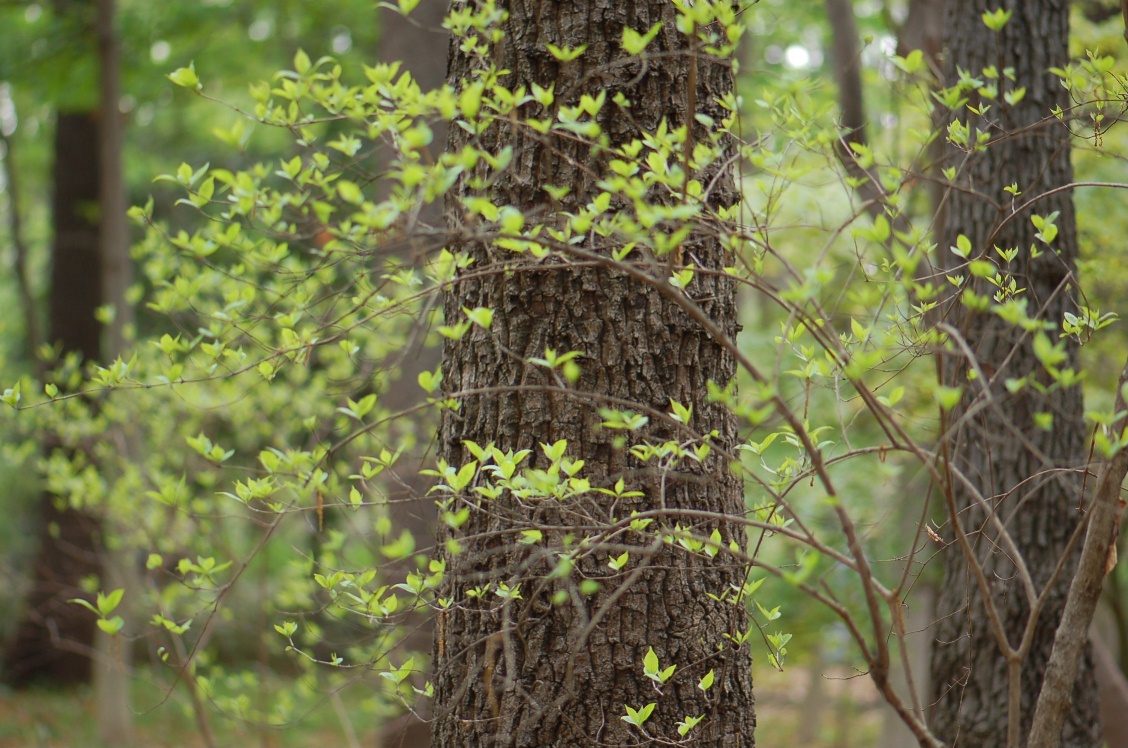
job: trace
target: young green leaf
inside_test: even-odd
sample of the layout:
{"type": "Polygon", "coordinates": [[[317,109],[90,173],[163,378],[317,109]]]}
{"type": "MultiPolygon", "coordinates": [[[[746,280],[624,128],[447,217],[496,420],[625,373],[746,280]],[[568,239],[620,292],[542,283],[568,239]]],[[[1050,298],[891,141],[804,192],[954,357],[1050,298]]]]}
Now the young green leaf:
{"type": "Polygon", "coordinates": [[[650,717],[656,706],[656,702],[652,702],[636,710],[629,706],[625,706],[627,714],[619,719],[640,728],[650,717]]]}

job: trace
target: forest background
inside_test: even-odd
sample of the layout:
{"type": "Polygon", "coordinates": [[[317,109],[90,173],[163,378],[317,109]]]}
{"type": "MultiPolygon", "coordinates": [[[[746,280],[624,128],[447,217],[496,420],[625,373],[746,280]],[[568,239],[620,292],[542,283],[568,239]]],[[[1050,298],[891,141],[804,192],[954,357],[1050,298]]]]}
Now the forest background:
{"type": "MultiPolygon", "coordinates": [[[[478,477],[439,466],[436,433],[444,403],[439,350],[496,325],[493,309],[471,306],[445,318],[436,290],[467,268],[437,230],[394,233],[383,215],[408,179],[434,193],[409,221],[439,227],[441,188],[405,168],[403,153],[437,164],[446,139],[443,102],[420,104],[397,82],[402,68],[428,92],[447,79],[446,5],[226,1],[168,4],[61,1],[0,4],[0,200],[2,245],[0,383],[4,396],[0,548],[0,627],[5,685],[0,744],[364,744],[400,740],[429,709],[433,594],[445,568],[431,524],[456,532],[468,520],[449,500],[478,477]],[[348,115],[301,118],[334,106],[313,83],[331,84],[335,63],[400,107],[407,124],[355,130],[348,115]],[[261,185],[273,178],[308,187],[306,211],[292,192],[265,198],[261,185]],[[369,222],[341,218],[350,205],[369,222]]],[[[929,657],[944,569],[938,552],[955,542],[943,503],[909,500],[929,494],[927,469],[887,446],[850,387],[861,371],[915,439],[933,444],[961,396],[960,384],[937,380],[932,340],[905,333],[921,288],[874,291],[909,248],[937,242],[946,164],[930,150],[936,87],[943,74],[941,2],[760,2],[741,11],[734,128],[748,145],[740,159],[741,224],[757,228],[730,247],[742,278],[766,279],[782,303],[751,283],[737,294],[738,349],[770,370],[774,391],[801,416],[806,437],[764,411],[772,398],[744,371],[739,388],[752,399],[727,403],[742,419],[748,517],[759,524],[748,563],[775,570],[738,593],[749,608],[760,743],[903,745],[913,734],[863,675],[873,670],[850,624],[872,614],[834,513],[812,477],[811,444],[827,452],[862,546],[881,574],[909,580],[900,649],[892,647],[892,690],[931,704],[929,657]],[[803,336],[820,337],[796,312],[814,308],[855,360],[849,373],[803,336]],[[835,590],[845,617],[803,591],[835,590]],[[794,521],[810,543],[780,542],[794,521]]],[[[1074,311],[1034,344],[1039,363],[1060,373],[1059,338],[1077,343],[1076,388],[1084,388],[1091,480],[1116,447],[1114,399],[1126,349],[1128,266],[1123,118],[1124,24],[1117,2],[1070,3],[1073,155],[1079,278],[1074,311]]],[[[1128,573],[1121,562],[1108,574],[1093,629],[1106,666],[1101,696],[1128,698],[1128,573]]],[[[534,362],[562,389],[577,383],[585,352],[546,349],[534,362]]],[[[526,241],[532,221],[481,203],[474,213],[509,241],[526,241]]],[[[712,560],[719,543],[678,524],[665,541],[712,560]]],[[[640,414],[623,403],[599,411],[606,430],[638,431],[640,414]]],[[[629,571],[635,545],[601,545],[600,567],[629,571]]],[[[575,137],[599,139],[582,125],[600,108],[594,88],[568,123],[575,137]]],[[[1022,294],[1009,277],[971,265],[967,272],[995,281],[1000,305],[1022,294]]],[[[545,444],[549,469],[577,479],[580,468],[545,444]]],[[[1033,224],[1051,251],[1057,229],[1048,210],[1033,224]]],[[[529,526],[515,534],[517,546],[538,546],[548,531],[529,526]]],[[[934,252],[969,260],[970,248],[954,236],[934,252]]],[[[670,261],[672,288],[702,282],[670,261]]],[[[671,401],[668,419],[689,426],[693,410],[671,401]]],[[[596,486],[629,506],[630,489],[596,486]]],[[[651,680],[664,682],[658,664],[638,663],[651,680]]],[[[487,585],[481,595],[502,598],[519,593],[487,585]]],[[[550,481],[535,491],[576,490],[550,481]]],[[[874,631],[897,622],[878,613],[874,631]]]]}

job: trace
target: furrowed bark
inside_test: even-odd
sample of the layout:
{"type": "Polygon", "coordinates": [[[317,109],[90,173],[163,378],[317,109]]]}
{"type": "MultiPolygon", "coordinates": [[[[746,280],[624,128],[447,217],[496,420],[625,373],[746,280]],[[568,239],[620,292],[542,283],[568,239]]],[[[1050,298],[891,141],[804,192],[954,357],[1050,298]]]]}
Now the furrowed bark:
{"type": "MultiPolygon", "coordinates": [[[[708,597],[744,581],[744,570],[719,554],[711,560],[648,537],[626,537],[632,562],[621,574],[608,570],[606,550],[582,555],[570,576],[550,578],[569,526],[599,526],[636,510],[693,508],[714,511],[718,520],[695,524],[693,531],[743,543],[743,531],[722,517],[744,514],[741,484],[715,452],[700,467],[661,471],[637,461],[597,413],[609,397],[665,413],[672,399],[693,408],[693,427],[729,449],[737,443],[736,422],[728,409],[706,400],[708,380],[723,386],[735,375],[734,357],[665,296],[613,269],[557,259],[518,261],[494,248],[462,240],[476,262],[445,298],[447,320],[458,319],[462,308],[489,307],[496,314],[490,332],[478,328],[444,347],[443,383],[448,395],[490,387],[490,393],[464,397],[457,412],[445,411],[440,434],[442,458],[456,466],[472,460],[464,441],[496,445],[501,451],[530,449],[532,467],[546,466],[539,444],[568,440],[567,455],[585,460],[583,475],[594,486],[610,486],[619,478],[644,495],[620,500],[589,493],[568,502],[464,499],[471,517],[457,532],[444,528],[440,541],[458,540],[463,552],[447,555],[447,587],[439,593],[455,602],[437,617],[435,745],[556,746],[633,745],[647,738],[620,719],[626,708],[658,703],[645,734],[679,741],[675,723],[687,716],[707,716],[686,738],[688,745],[751,746],[755,724],[748,650],[726,638],[748,630],[745,608],[708,597]],[[547,369],[526,363],[546,350],[583,352],[580,379],[566,393],[547,369]],[[664,667],[678,663],[677,675],[657,692],[640,665],[651,646],[664,667]],[[489,582],[521,585],[522,599],[504,602],[493,594],[471,599],[466,591],[489,582]],[[544,543],[526,547],[514,542],[523,528],[544,528],[544,543]],[[583,578],[600,581],[600,590],[587,598],[575,586],[583,578]],[[708,693],[697,688],[697,681],[711,669],[717,681],[708,693]],[[559,590],[569,602],[554,606],[550,599],[559,590]]],[[[553,113],[528,104],[521,116],[554,116],[555,106],[576,104],[582,94],[608,94],[597,119],[612,148],[657,128],[664,118],[672,129],[691,119],[686,102],[719,121],[725,115],[715,100],[733,87],[730,63],[697,52],[695,77],[686,38],[677,32],[673,4],[657,1],[538,3],[515,0],[498,4],[511,14],[494,57],[508,88],[556,85],[553,113]],[[643,32],[659,21],[665,25],[647,49],[648,60],[629,60],[620,47],[624,24],[643,32]],[[545,49],[548,43],[565,48],[589,47],[577,60],[562,64],[545,49]],[[633,102],[628,115],[610,102],[618,91],[633,102]],[[686,87],[695,78],[695,97],[686,87]]],[[[475,145],[493,154],[512,145],[515,161],[486,191],[494,204],[519,206],[528,217],[583,208],[597,193],[596,176],[606,168],[607,153],[571,138],[498,122],[475,145]],[[555,204],[543,185],[570,187],[570,193],[555,204]]],[[[686,241],[684,258],[699,267],[691,292],[708,315],[731,337],[736,333],[734,286],[722,272],[725,252],[714,239],[695,233],[686,241]]],[[[737,198],[728,164],[694,176],[712,187],[709,203],[728,206],[737,198]]],[[[454,41],[449,82],[460,88],[471,79],[471,60],[454,41]]],[[[451,201],[447,224],[456,236],[468,237],[473,230],[451,201]]],[[[675,438],[674,425],[653,420],[639,438],[675,438]]],[[[472,140],[461,127],[451,126],[450,149],[456,150],[472,140]]],[[[455,196],[468,195],[468,178],[486,175],[481,167],[455,185],[455,196]]]]}
{"type": "MultiPolygon", "coordinates": [[[[1015,183],[1024,196],[1042,195],[1072,182],[1069,131],[1050,112],[1056,107],[1069,108],[1067,94],[1047,69],[1068,62],[1068,4],[1062,0],[990,3],[982,0],[950,2],[946,28],[948,86],[956,83],[960,69],[976,76],[989,65],[1000,71],[998,98],[987,102],[971,91],[969,105],[990,104],[985,116],[975,116],[964,106],[950,115],[973,128],[990,133],[991,141],[981,153],[949,148],[947,165],[958,167],[958,176],[947,196],[938,242],[943,274],[970,276],[964,260],[947,250],[961,233],[971,239],[971,259],[992,260],[1023,289],[1027,315],[1046,321],[1055,329],[1047,333],[1056,345],[1064,312],[1077,310],[1073,300],[1078,245],[1071,191],[1059,189],[1033,208],[1044,217],[1056,212],[1057,237],[1049,247],[1040,240],[1028,214],[1011,219],[1012,199],[1002,188],[1015,183]],[[986,27],[980,16],[999,5],[1013,14],[998,33],[986,27]],[[1004,93],[1025,86],[1025,98],[1012,106],[1004,101],[1004,93]],[[1018,248],[1018,257],[1006,264],[995,248],[1018,248]],[[1015,83],[1001,74],[1013,67],[1015,83]]],[[[1030,571],[1036,592],[1042,593],[1077,526],[1083,469],[1087,454],[1080,387],[1057,388],[1034,352],[1033,336],[989,311],[976,312],[955,298],[943,308],[947,321],[967,345],[940,356],[942,383],[963,389],[963,401],[950,413],[952,427],[945,436],[953,465],[999,513],[1030,571]],[[1026,387],[1012,391],[1005,384],[1029,377],[1026,387]],[[1052,415],[1052,426],[1038,425],[1039,413],[1052,415]],[[976,368],[984,375],[972,381],[968,372],[976,368]]],[[[932,664],[935,694],[934,725],[938,734],[953,745],[1002,745],[1007,743],[1008,664],[990,627],[979,588],[969,580],[968,559],[953,546],[947,551],[932,664]]],[[[955,506],[991,586],[990,601],[998,612],[1011,647],[1019,649],[1031,610],[1013,563],[996,545],[997,534],[965,486],[955,484],[955,506]]],[[[1079,547],[1075,549],[1049,592],[1024,660],[1016,699],[1022,735],[1011,736],[1023,745],[1065,603],[1079,547]]],[[[1072,710],[1058,739],[1062,745],[1097,745],[1100,732],[1091,658],[1087,652],[1080,663],[1072,710]]],[[[1061,369],[1078,366],[1078,343],[1065,337],[1061,369]]],[[[999,290],[982,278],[970,278],[964,283],[989,300],[999,290]]]]}

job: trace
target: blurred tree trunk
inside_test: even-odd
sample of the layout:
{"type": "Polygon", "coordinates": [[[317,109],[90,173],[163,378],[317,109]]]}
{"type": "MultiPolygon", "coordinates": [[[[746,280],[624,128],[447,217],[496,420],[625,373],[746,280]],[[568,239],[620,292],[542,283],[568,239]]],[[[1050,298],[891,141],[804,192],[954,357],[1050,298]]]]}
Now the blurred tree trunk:
{"type": "MultiPolygon", "coordinates": [[[[35,559],[32,580],[22,617],[5,654],[7,680],[17,688],[37,681],[66,686],[90,681],[95,624],[90,612],[66,601],[75,597],[91,597],[80,589],[83,579],[101,576],[101,523],[97,516],[68,507],[67,498],[44,493],[40,500],[41,531],[39,551],[35,559]]],[[[56,116],[53,212],[53,262],[48,306],[47,339],[67,353],[74,353],[84,360],[98,360],[102,326],[95,320],[95,310],[103,301],[99,247],[99,121],[94,112],[59,112],[56,116]]],[[[48,434],[44,446],[45,453],[60,448],[58,440],[48,434]]]]}
{"type": "MultiPolygon", "coordinates": [[[[106,326],[102,347],[103,360],[111,361],[125,354],[133,324],[133,309],[127,298],[127,291],[133,280],[127,212],[127,193],[123,170],[124,122],[119,107],[121,96],[119,43],[115,25],[115,0],[94,0],[95,10],[94,33],[97,42],[100,98],[99,157],[100,281],[104,303],[112,307],[112,317],[106,326]]],[[[124,746],[133,745],[133,719],[129,696],[131,646],[121,637],[112,637],[97,629],[95,636],[94,680],[99,738],[108,745],[124,746]]],[[[125,589],[119,612],[127,622],[127,632],[134,628],[130,609],[141,586],[130,550],[109,545],[103,555],[104,573],[101,580],[102,590],[125,589]]],[[[123,459],[136,462],[141,460],[140,447],[119,422],[111,426],[106,437],[115,439],[121,446],[123,459]]],[[[117,536],[114,514],[104,511],[104,532],[117,536]]]]}
{"type": "MultiPolygon", "coordinates": [[[[1016,183],[1024,201],[1072,182],[1069,133],[1050,111],[1071,106],[1066,92],[1047,69],[1068,63],[1068,3],[1063,0],[960,0],[950,3],[946,26],[946,82],[954,85],[960,69],[978,77],[985,66],[1014,69],[1016,83],[1000,77],[1001,90],[983,119],[962,108],[951,115],[990,135],[993,142],[980,154],[950,148],[948,165],[959,168],[956,186],[948,192],[938,251],[945,272],[967,275],[963,260],[946,250],[963,233],[971,240],[971,257],[997,261],[1022,289],[1027,313],[1049,323],[1053,344],[1065,312],[1075,312],[1077,236],[1071,191],[1065,190],[1041,200],[1032,211],[1045,216],[1056,212],[1057,237],[1050,248],[1037,239],[1029,214],[1009,220],[1012,201],[1002,188],[1016,183]],[[1014,13],[999,33],[987,28],[980,15],[998,5],[1014,13]],[[1024,85],[1026,98],[1012,107],[1003,102],[1003,93],[1024,85]],[[1018,256],[1007,265],[992,247],[1018,248],[1018,256]],[[1042,249],[1039,257],[1032,256],[1031,246],[1042,249]]],[[[960,471],[1000,514],[1028,565],[1038,592],[1045,586],[1077,523],[1086,451],[1081,388],[1007,390],[1005,381],[1028,377],[1048,386],[1051,382],[1033,351],[1032,337],[989,311],[975,312],[955,299],[946,306],[945,322],[965,340],[974,361],[952,344],[940,358],[942,383],[965,390],[962,403],[948,414],[945,450],[953,470],[960,471]],[[1039,428],[1035,416],[1052,414],[1052,427],[1039,428]],[[980,369],[981,378],[968,380],[972,364],[980,369]]],[[[991,633],[980,592],[956,543],[947,548],[933,655],[934,729],[942,739],[963,747],[1007,744],[1008,667],[991,633]]],[[[953,476],[950,482],[962,523],[984,568],[1011,647],[1018,647],[1030,610],[1012,561],[999,549],[993,531],[965,486],[953,476]]],[[[1021,709],[1023,745],[1068,590],[1078,547],[1050,594],[1022,670],[1021,709]]],[[[1085,654],[1061,742],[1068,746],[1098,745],[1100,730],[1091,654],[1085,654]]],[[[1077,367],[1078,344],[1064,337],[1065,367],[1077,367]]],[[[981,278],[966,281],[980,295],[990,300],[997,289],[981,278]]],[[[980,99],[970,91],[970,106],[980,99]]]]}
{"type": "MultiPolygon", "coordinates": [[[[576,560],[575,573],[552,578],[556,555],[514,542],[522,527],[564,528],[608,522],[608,497],[586,495],[528,510],[507,498],[482,503],[466,498],[469,520],[456,531],[440,526],[440,541],[458,540],[460,554],[447,542],[445,584],[438,594],[454,603],[438,614],[435,654],[435,746],[614,746],[639,744],[640,733],[620,719],[626,708],[657,702],[646,733],[679,741],[675,723],[689,715],[707,715],[684,745],[753,746],[755,720],[748,648],[735,646],[725,636],[748,628],[745,609],[709,596],[743,583],[744,572],[722,553],[712,560],[659,541],[632,551],[629,579],[607,573],[607,553],[590,553],[576,560]],[[678,663],[678,680],[658,693],[639,665],[651,646],[663,667],[678,663]],[[520,583],[521,599],[466,595],[470,584],[520,583]],[[588,596],[575,587],[579,578],[603,580],[598,591],[588,596]],[[695,685],[711,669],[717,680],[708,694],[695,685]],[[557,591],[568,601],[554,605],[557,591]]],[[[522,262],[482,246],[464,242],[474,261],[471,277],[456,282],[445,297],[448,324],[462,317],[462,308],[490,307],[496,315],[490,332],[480,328],[444,344],[443,383],[447,393],[480,392],[461,399],[459,411],[443,410],[439,453],[452,466],[472,461],[466,440],[508,451],[530,449],[529,467],[547,467],[540,445],[567,439],[567,455],[585,461],[582,474],[594,486],[610,486],[619,478],[643,496],[618,500],[613,512],[697,509],[734,517],[745,514],[741,483],[716,451],[701,465],[668,473],[637,462],[609,429],[601,429],[597,409],[607,396],[665,413],[672,399],[692,409],[695,431],[716,434],[717,445],[730,450],[738,440],[735,418],[724,406],[707,400],[708,380],[724,387],[735,375],[734,357],[659,290],[613,270],[558,261],[522,262]],[[547,350],[584,352],[576,385],[562,390],[547,370],[525,362],[547,350]]],[[[509,89],[554,86],[558,106],[576,104],[582,94],[607,93],[597,120],[611,149],[669,122],[671,129],[685,123],[692,99],[696,111],[719,121],[726,117],[716,100],[734,87],[730,62],[698,52],[693,66],[687,38],[678,32],[674,4],[661,0],[620,3],[579,0],[571,3],[501,3],[509,15],[492,57],[509,89]],[[624,25],[643,31],[662,21],[644,67],[621,50],[624,25]],[[574,62],[561,64],[545,50],[549,43],[565,49],[590,48],[574,62]],[[631,102],[629,115],[610,101],[619,92],[631,102]]],[[[579,212],[594,196],[609,155],[580,140],[496,123],[476,138],[452,125],[449,146],[455,152],[470,142],[491,154],[511,146],[515,157],[504,178],[490,178],[484,194],[496,205],[513,205],[529,216],[549,210],[579,212]],[[554,203],[544,185],[572,188],[554,203]]],[[[724,250],[715,239],[699,233],[685,240],[699,268],[692,289],[704,312],[730,337],[737,332],[734,285],[722,271],[724,250]]],[[[697,177],[712,188],[710,204],[727,207],[737,200],[730,158],[697,177]]],[[[470,181],[485,177],[484,164],[460,177],[448,202],[448,222],[454,236],[464,235],[456,200],[471,195],[470,181]]],[[[449,82],[460,89],[473,79],[474,59],[458,39],[452,42],[449,82]]],[[[719,531],[723,544],[744,539],[741,527],[720,520],[696,527],[698,532],[719,531]]],[[[636,437],[661,443],[675,435],[669,425],[653,419],[636,437]]],[[[566,529],[550,529],[543,534],[548,549],[562,549],[566,529]]]]}
{"type": "MultiPolygon", "coordinates": [[[[423,0],[407,19],[401,13],[382,7],[378,15],[381,26],[379,57],[383,63],[400,62],[424,92],[440,88],[445,81],[448,34],[441,26],[449,4],[448,0],[423,0]]],[[[387,487],[393,525],[397,533],[405,529],[411,532],[420,548],[433,545],[434,498],[426,496],[431,480],[418,472],[428,466],[429,434],[435,426],[420,419],[396,419],[397,443],[412,446],[400,463],[407,467],[401,486],[390,483],[387,487]]],[[[416,384],[420,371],[433,371],[440,361],[440,349],[426,344],[427,320],[421,319],[416,330],[411,333],[407,344],[388,365],[399,367],[400,373],[381,398],[383,405],[393,412],[406,411],[422,402],[424,393],[416,384]]],[[[444,237],[437,238],[433,232],[419,230],[405,238],[388,262],[409,266],[418,265],[442,244],[444,237]]],[[[418,219],[421,226],[438,228],[442,220],[441,206],[436,202],[421,207],[418,219]]],[[[435,137],[431,150],[437,156],[446,138],[445,122],[431,123],[435,137]]],[[[390,153],[384,148],[377,154],[379,170],[389,168],[390,153]]],[[[421,647],[424,636],[430,644],[430,630],[424,627],[415,638],[421,647]]]]}
{"type": "MultiPolygon", "coordinates": [[[[388,7],[379,8],[380,39],[378,53],[382,63],[400,62],[424,92],[440,89],[446,78],[446,53],[450,36],[442,26],[450,0],[422,0],[408,18],[388,7]]],[[[390,517],[396,532],[410,531],[419,549],[433,547],[436,512],[433,496],[426,495],[432,480],[420,472],[432,466],[433,456],[429,436],[437,425],[423,413],[417,418],[397,419],[393,427],[397,444],[409,446],[399,464],[405,467],[398,484],[389,479],[386,486],[390,517]]],[[[434,371],[440,362],[440,348],[427,344],[427,318],[422,318],[408,339],[408,343],[389,365],[396,365],[400,372],[380,400],[392,412],[404,412],[424,401],[424,391],[416,384],[421,371],[434,371]]],[[[378,746],[422,748],[429,744],[430,726],[419,718],[430,716],[430,699],[417,706],[417,714],[407,714],[388,722],[381,731],[378,746]]],[[[406,237],[391,260],[407,266],[419,266],[446,239],[424,229],[406,237]]],[[[434,641],[430,616],[411,621],[397,657],[405,660],[410,652],[427,652],[434,641]]],[[[422,227],[442,228],[441,203],[435,202],[422,206],[417,220],[422,227]]],[[[417,570],[411,558],[382,568],[388,584],[402,582],[406,574],[417,570]]],[[[445,120],[430,123],[434,133],[431,152],[436,158],[446,140],[445,120]]],[[[379,170],[388,169],[389,148],[377,152],[379,170]]],[[[431,674],[418,673],[416,685],[421,689],[431,674]]]]}

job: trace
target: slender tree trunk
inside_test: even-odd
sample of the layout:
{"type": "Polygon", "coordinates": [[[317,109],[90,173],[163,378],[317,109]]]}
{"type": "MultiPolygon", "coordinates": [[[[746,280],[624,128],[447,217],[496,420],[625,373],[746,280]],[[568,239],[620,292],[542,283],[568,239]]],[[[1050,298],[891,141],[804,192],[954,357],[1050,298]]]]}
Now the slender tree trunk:
{"type": "MultiPolygon", "coordinates": [[[[540,445],[567,439],[567,455],[585,461],[582,473],[595,486],[611,486],[618,478],[643,495],[615,500],[595,493],[526,507],[510,496],[488,501],[469,493],[454,500],[471,514],[457,532],[446,528],[446,586],[438,593],[454,604],[437,615],[434,744],[446,746],[633,746],[648,740],[619,717],[654,701],[657,705],[645,728],[649,735],[680,742],[675,723],[687,716],[706,716],[683,745],[752,746],[755,725],[749,651],[726,638],[748,629],[746,609],[711,597],[744,580],[744,572],[719,553],[713,560],[645,536],[626,537],[632,561],[621,573],[612,572],[604,549],[578,556],[571,573],[553,577],[558,552],[630,511],[703,509],[730,516],[744,514],[741,484],[715,451],[702,465],[665,472],[636,461],[614,431],[599,428],[606,396],[665,413],[672,399],[693,408],[693,427],[730,449],[737,439],[735,418],[725,407],[707,400],[707,381],[724,386],[734,375],[734,359],[660,292],[617,271],[556,260],[521,260],[467,241],[474,273],[455,283],[444,304],[448,321],[456,321],[464,307],[494,309],[492,330],[476,329],[444,347],[443,387],[461,402],[458,412],[444,411],[439,447],[446,462],[462,466],[473,459],[466,440],[508,451],[530,449],[530,466],[547,467],[540,445]],[[528,358],[545,356],[545,349],[582,352],[579,380],[568,388],[528,358]],[[658,692],[643,672],[643,659],[651,646],[663,667],[678,664],[676,676],[658,692]],[[520,584],[521,599],[467,595],[472,587],[520,584]],[[544,528],[540,543],[519,545],[520,529],[544,528]],[[578,586],[580,579],[599,581],[599,590],[588,596],[578,586]],[[696,684],[711,669],[716,682],[707,693],[696,684]]],[[[606,91],[607,101],[596,118],[612,148],[656,129],[664,118],[672,128],[686,122],[689,105],[719,121],[724,115],[715,98],[732,90],[731,64],[699,52],[694,69],[671,2],[659,1],[545,3],[514,0],[497,4],[510,14],[493,58],[508,88],[555,85],[556,102],[548,113],[529,103],[521,116],[553,116],[557,108],[606,91]],[[643,33],[659,21],[665,25],[649,47],[647,64],[629,60],[620,48],[625,24],[643,33]],[[573,62],[561,63],[548,52],[545,46],[588,50],[573,62]],[[631,103],[629,116],[611,101],[620,91],[631,103]]],[[[527,128],[496,123],[475,139],[460,127],[451,126],[450,150],[470,144],[494,154],[511,145],[515,159],[506,174],[490,181],[486,192],[496,205],[513,205],[529,216],[582,209],[597,193],[595,181],[606,168],[608,153],[569,137],[539,136],[527,128]],[[571,188],[555,205],[545,185],[571,188]]],[[[685,251],[699,266],[691,294],[729,335],[736,335],[734,286],[722,272],[725,252],[712,238],[694,235],[685,251]]],[[[736,198],[730,160],[697,178],[713,186],[712,205],[731,205],[736,198]]],[[[470,179],[485,177],[485,164],[461,177],[448,204],[448,225],[456,237],[468,234],[456,200],[471,194],[470,179]]],[[[459,89],[472,80],[473,63],[457,38],[452,45],[449,81],[459,89]]],[[[696,525],[695,531],[744,544],[740,528],[722,521],[696,525]]],[[[653,418],[641,436],[659,441],[675,437],[674,428],[653,418]]]]}
{"type": "MultiPolygon", "coordinates": [[[[99,198],[99,226],[100,280],[104,301],[113,308],[113,319],[107,324],[102,343],[103,360],[111,361],[125,353],[134,320],[133,309],[127,298],[127,291],[133,280],[127,213],[127,193],[123,168],[124,124],[119,107],[121,95],[119,43],[115,27],[115,0],[95,0],[94,32],[98,49],[100,101],[99,153],[100,169],[99,198]]],[[[129,697],[131,646],[121,637],[112,637],[99,630],[95,632],[96,659],[94,665],[94,680],[99,737],[108,745],[133,746],[133,719],[129,697]]],[[[132,630],[135,622],[129,612],[140,589],[139,579],[131,552],[110,547],[103,554],[105,572],[100,586],[106,590],[121,588],[126,591],[120,611],[132,630]]],[[[122,424],[114,424],[107,435],[122,445],[125,459],[140,461],[140,447],[122,424]]],[[[104,514],[104,531],[116,535],[113,513],[104,514]]]]}
{"type": "MultiPolygon", "coordinates": [[[[970,155],[950,149],[948,165],[960,167],[956,183],[949,193],[937,250],[948,274],[971,275],[949,248],[961,233],[971,239],[971,258],[993,261],[1016,280],[1029,315],[1048,322],[1050,340],[1056,344],[1064,312],[1075,311],[1077,236],[1071,193],[1066,190],[1043,199],[1031,210],[1041,215],[1056,213],[1057,236],[1050,248],[1037,239],[1029,213],[1010,218],[1013,200],[1002,188],[1014,183],[1023,192],[1019,202],[1072,182],[1069,132],[1050,112],[1070,105],[1065,92],[1047,69],[1067,63],[1069,4],[1063,0],[960,0],[950,3],[946,27],[948,85],[955,83],[959,69],[978,76],[986,65],[1014,69],[1015,83],[1001,78],[999,95],[983,118],[961,107],[953,116],[992,135],[992,143],[982,152],[970,155]],[[980,14],[999,5],[1014,14],[998,34],[985,26],[980,14]],[[1025,98],[1012,108],[1003,101],[1004,92],[1025,86],[1025,98]],[[1018,248],[1018,256],[1008,264],[993,249],[1018,248]]],[[[954,471],[959,471],[1001,516],[1030,569],[1036,591],[1044,588],[1076,525],[1086,453],[1081,390],[1077,386],[1040,392],[1036,386],[1053,384],[1033,351],[1032,336],[988,311],[976,312],[953,297],[944,320],[967,343],[967,350],[951,344],[940,360],[942,382],[965,390],[962,403],[949,414],[945,450],[954,471]],[[1029,376],[1033,383],[1012,394],[1004,383],[1029,376]],[[1051,427],[1038,427],[1036,415],[1052,414],[1051,427]],[[974,365],[981,376],[968,379],[974,365]]],[[[947,741],[964,747],[1007,744],[1008,667],[992,634],[981,596],[957,543],[947,551],[932,664],[935,694],[934,731],[947,741]]],[[[964,484],[954,476],[951,483],[962,524],[983,567],[1011,647],[1018,647],[1031,609],[1012,562],[995,543],[995,534],[964,484]]],[[[1049,595],[1021,673],[1020,721],[1023,745],[1068,590],[1078,548],[1049,595]]],[[[1085,653],[1061,743],[1072,746],[1098,744],[1100,731],[1091,655],[1085,653]]],[[[1066,359],[1058,367],[1077,367],[1077,343],[1063,338],[1066,359]]],[[[965,281],[989,300],[997,289],[982,279],[965,281]]],[[[980,100],[971,92],[970,105],[980,100]]]]}

